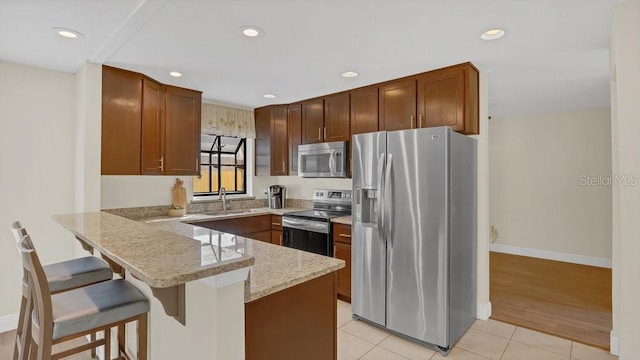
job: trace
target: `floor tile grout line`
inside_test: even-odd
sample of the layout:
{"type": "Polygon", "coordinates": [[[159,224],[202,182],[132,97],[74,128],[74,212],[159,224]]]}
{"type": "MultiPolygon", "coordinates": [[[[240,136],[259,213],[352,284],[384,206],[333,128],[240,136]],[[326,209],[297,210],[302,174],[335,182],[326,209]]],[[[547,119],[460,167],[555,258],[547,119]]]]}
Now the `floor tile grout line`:
{"type": "MultiPolygon", "coordinates": [[[[566,355],[562,354],[552,351],[533,345],[516,340],[511,340],[510,343],[513,342],[523,345],[527,346],[552,354],[560,356],[567,358],[567,357],[566,355]]],[[[570,354],[568,357],[570,359],[571,359],[571,351],[570,354]]]]}

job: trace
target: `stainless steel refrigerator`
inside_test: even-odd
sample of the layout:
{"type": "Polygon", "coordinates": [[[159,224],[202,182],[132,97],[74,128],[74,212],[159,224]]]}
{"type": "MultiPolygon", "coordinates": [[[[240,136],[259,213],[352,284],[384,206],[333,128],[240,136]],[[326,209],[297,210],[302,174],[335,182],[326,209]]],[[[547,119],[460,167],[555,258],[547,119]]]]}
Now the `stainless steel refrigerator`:
{"type": "Polygon", "coordinates": [[[474,321],[476,311],[476,140],[452,131],[448,126],[422,129],[370,133],[352,136],[353,204],[354,219],[352,227],[352,310],[354,317],[434,347],[446,354],[474,321]]]}

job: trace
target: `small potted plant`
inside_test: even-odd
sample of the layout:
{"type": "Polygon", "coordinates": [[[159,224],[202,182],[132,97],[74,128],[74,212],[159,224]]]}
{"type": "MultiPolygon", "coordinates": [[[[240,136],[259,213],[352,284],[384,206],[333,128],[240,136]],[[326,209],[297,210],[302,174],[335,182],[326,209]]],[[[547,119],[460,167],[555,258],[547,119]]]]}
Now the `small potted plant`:
{"type": "Polygon", "coordinates": [[[168,216],[171,217],[181,217],[185,215],[185,208],[180,205],[172,205],[168,211],[168,216]]]}

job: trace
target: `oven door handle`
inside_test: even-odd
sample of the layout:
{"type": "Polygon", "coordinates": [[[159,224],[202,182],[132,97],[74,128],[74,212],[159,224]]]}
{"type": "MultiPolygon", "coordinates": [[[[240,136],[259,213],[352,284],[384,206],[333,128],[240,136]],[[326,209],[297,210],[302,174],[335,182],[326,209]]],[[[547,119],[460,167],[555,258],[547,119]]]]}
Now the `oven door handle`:
{"type": "Polygon", "coordinates": [[[301,230],[314,232],[318,233],[329,234],[329,223],[323,222],[311,221],[307,220],[299,219],[294,220],[283,216],[282,223],[283,228],[291,228],[301,230]]]}

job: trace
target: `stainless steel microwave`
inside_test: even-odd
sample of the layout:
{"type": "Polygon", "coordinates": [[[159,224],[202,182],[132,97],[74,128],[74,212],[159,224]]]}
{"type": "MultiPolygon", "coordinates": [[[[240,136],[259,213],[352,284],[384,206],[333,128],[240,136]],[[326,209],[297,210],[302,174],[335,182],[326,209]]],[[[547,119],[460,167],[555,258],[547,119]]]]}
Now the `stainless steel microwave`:
{"type": "Polygon", "coordinates": [[[346,178],[348,174],[348,158],[349,160],[348,146],[346,141],[333,142],[301,145],[298,146],[298,175],[302,177],[315,178],[346,178]]]}

